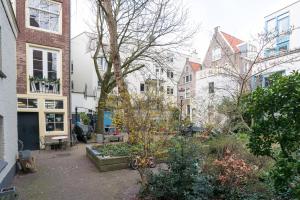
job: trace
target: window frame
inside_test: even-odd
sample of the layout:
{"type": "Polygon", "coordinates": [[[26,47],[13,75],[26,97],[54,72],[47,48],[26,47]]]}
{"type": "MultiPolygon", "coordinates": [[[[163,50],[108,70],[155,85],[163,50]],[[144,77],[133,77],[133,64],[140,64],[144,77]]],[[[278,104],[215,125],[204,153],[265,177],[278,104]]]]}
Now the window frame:
{"type": "Polygon", "coordinates": [[[21,97],[18,97],[17,100],[17,108],[20,109],[39,109],[39,104],[38,99],[23,97],[25,98],[21,97]],[[26,101],[26,107],[19,107],[18,102],[19,104],[19,99],[27,100],[26,101]],[[36,107],[31,107],[27,106],[29,105],[29,100],[35,100],[36,102],[36,107]]]}
{"type": "MultiPolygon", "coordinates": [[[[26,0],[25,5],[25,22],[26,28],[33,29],[39,31],[40,31],[57,34],[62,35],[62,19],[63,11],[62,7],[63,7],[62,3],[60,2],[50,0],[46,0],[44,1],[50,2],[59,6],[58,27],[58,31],[54,31],[49,29],[49,30],[44,28],[32,26],[30,24],[30,12],[29,1],[31,0],[26,0]]],[[[44,10],[43,10],[39,8],[30,8],[33,9],[44,12],[52,14],[55,14],[48,11],[44,10]]]]}
{"type": "Polygon", "coordinates": [[[222,57],[222,52],[220,47],[217,47],[213,49],[212,52],[212,61],[214,62],[220,60],[222,57]],[[218,52],[218,53],[215,52],[219,51],[218,52]]]}
{"type": "Polygon", "coordinates": [[[208,85],[209,88],[208,89],[209,94],[214,94],[215,92],[215,87],[214,82],[209,82],[208,85]]]}
{"type": "MultiPolygon", "coordinates": [[[[27,43],[26,46],[26,55],[27,59],[26,60],[27,80],[27,93],[30,94],[37,94],[39,93],[32,92],[30,89],[30,80],[29,82],[30,77],[33,77],[33,49],[42,50],[44,53],[44,51],[49,52],[57,52],[57,71],[56,69],[57,75],[57,81],[58,79],[60,80],[59,84],[60,86],[59,93],[42,93],[40,94],[55,95],[62,95],[62,87],[63,79],[62,72],[63,74],[62,65],[63,65],[62,60],[62,50],[57,48],[39,45],[34,44],[30,43],[27,43]]],[[[47,66],[46,65],[48,71],[48,64],[47,66]]],[[[46,63],[49,61],[45,61],[46,63]]]]}
{"type": "Polygon", "coordinates": [[[64,104],[64,100],[58,99],[45,99],[44,104],[45,109],[50,110],[64,110],[65,105],[64,104]],[[47,107],[47,103],[46,102],[48,101],[53,101],[54,105],[53,103],[54,107],[53,108],[49,107],[47,107]],[[57,103],[55,102],[59,102],[57,101],[62,102],[62,108],[58,108],[56,107],[57,103]]]}
{"type": "Polygon", "coordinates": [[[140,92],[144,93],[145,91],[145,83],[140,83],[140,92]],[[143,91],[142,89],[143,87],[143,91]]]}
{"type": "Polygon", "coordinates": [[[64,117],[65,119],[65,113],[53,112],[46,112],[45,115],[45,129],[46,133],[60,132],[64,132],[65,130],[65,122],[66,124],[64,117]],[[50,114],[54,114],[54,121],[52,122],[47,122],[47,115],[49,115],[50,114]],[[51,130],[47,130],[47,124],[49,123],[53,123],[54,125],[54,130],[50,131],[51,130]],[[58,123],[64,125],[62,126],[63,130],[55,130],[56,128],[56,124],[58,123]],[[56,122],[56,115],[62,115],[62,122],[56,122]]]}

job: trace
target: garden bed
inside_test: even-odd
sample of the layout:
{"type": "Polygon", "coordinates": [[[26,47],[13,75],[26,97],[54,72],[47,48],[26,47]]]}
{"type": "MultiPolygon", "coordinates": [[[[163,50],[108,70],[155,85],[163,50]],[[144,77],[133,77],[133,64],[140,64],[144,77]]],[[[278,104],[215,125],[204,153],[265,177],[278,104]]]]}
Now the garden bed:
{"type": "MultiPolygon", "coordinates": [[[[124,169],[129,168],[130,159],[130,155],[135,154],[132,152],[139,151],[140,146],[135,145],[133,146],[126,143],[119,143],[115,144],[93,145],[86,146],[86,153],[89,158],[96,166],[98,168],[100,172],[103,172],[124,169]]],[[[161,163],[165,161],[167,156],[166,157],[166,153],[165,153],[163,154],[162,154],[156,158],[156,163],[161,163]]]]}
{"type": "Polygon", "coordinates": [[[95,146],[87,146],[86,149],[86,153],[90,160],[93,162],[100,172],[112,171],[117,170],[125,169],[129,167],[129,165],[128,164],[130,159],[129,156],[109,156],[101,155],[101,154],[97,149],[97,145],[95,149],[95,146]]]}

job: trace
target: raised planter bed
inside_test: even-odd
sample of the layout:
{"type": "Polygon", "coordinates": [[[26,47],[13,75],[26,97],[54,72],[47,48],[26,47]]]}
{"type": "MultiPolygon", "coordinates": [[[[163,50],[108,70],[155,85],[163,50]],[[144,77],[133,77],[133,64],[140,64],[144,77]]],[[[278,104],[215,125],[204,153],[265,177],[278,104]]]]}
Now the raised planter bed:
{"type": "Polygon", "coordinates": [[[129,156],[115,157],[104,157],[100,155],[98,151],[93,149],[93,145],[92,147],[91,145],[86,147],[86,153],[89,158],[96,166],[100,172],[112,171],[117,170],[125,169],[129,168],[129,164],[130,158],[129,156]]]}

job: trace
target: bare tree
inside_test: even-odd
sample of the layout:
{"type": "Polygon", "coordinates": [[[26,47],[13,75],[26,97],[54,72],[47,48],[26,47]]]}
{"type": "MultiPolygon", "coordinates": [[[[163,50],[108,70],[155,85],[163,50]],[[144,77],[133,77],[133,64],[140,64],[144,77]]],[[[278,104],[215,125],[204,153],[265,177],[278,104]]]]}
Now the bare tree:
{"type": "Polygon", "coordinates": [[[166,49],[172,49],[184,44],[187,40],[191,38],[195,32],[197,27],[193,29],[187,29],[187,18],[186,11],[176,0],[92,0],[96,9],[96,29],[95,52],[93,57],[96,73],[101,86],[101,91],[98,109],[98,127],[97,132],[103,132],[103,111],[105,107],[107,96],[116,85],[125,111],[125,116],[127,127],[131,123],[132,107],[128,90],[124,78],[131,72],[141,69],[149,62],[156,63],[160,65],[165,61],[165,53],[166,49]],[[98,59],[102,55],[108,63],[107,71],[103,74],[100,73],[98,59]]]}

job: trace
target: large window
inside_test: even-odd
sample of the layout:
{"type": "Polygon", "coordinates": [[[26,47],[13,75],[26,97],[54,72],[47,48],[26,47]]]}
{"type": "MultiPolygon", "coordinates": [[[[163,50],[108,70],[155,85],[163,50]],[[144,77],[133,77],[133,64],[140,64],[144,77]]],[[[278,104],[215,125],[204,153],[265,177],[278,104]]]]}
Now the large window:
{"type": "Polygon", "coordinates": [[[220,59],[221,59],[221,49],[219,48],[215,48],[217,49],[212,50],[212,61],[216,61],[220,59]]]}
{"type": "Polygon", "coordinates": [[[29,72],[32,77],[38,79],[42,79],[44,78],[50,80],[57,80],[58,78],[58,51],[49,50],[36,48],[31,48],[32,59],[31,62],[32,68],[32,72],[29,72]]]}
{"type": "Polygon", "coordinates": [[[61,24],[60,21],[61,8],[61,4],[57,2],[46,0],[28,0],[28,9],[29,17],[28,15],[29,25],[31,27],[42,29],[53,32],[59,32],[61,24]]]}
{"type": "Polygon", "coordinates": [[[64,116],[63,114],[51,113],[47,113],[46,116],[46,131],[50,132],[53,131],[64,131],[64,116]]]}
{"type": "Polygon", "coordinates": [[[276,28],[276,18],[274,18],[266,22],[266,30],[268,34],[273,34],[275,32],[276,28]]]}
{"type": "Polygon", "coordinates": [[[285,14],[278,17],[278,30],[279,34],[286,33],[289,29],[289,18],[288,14],[285,14]]]}

